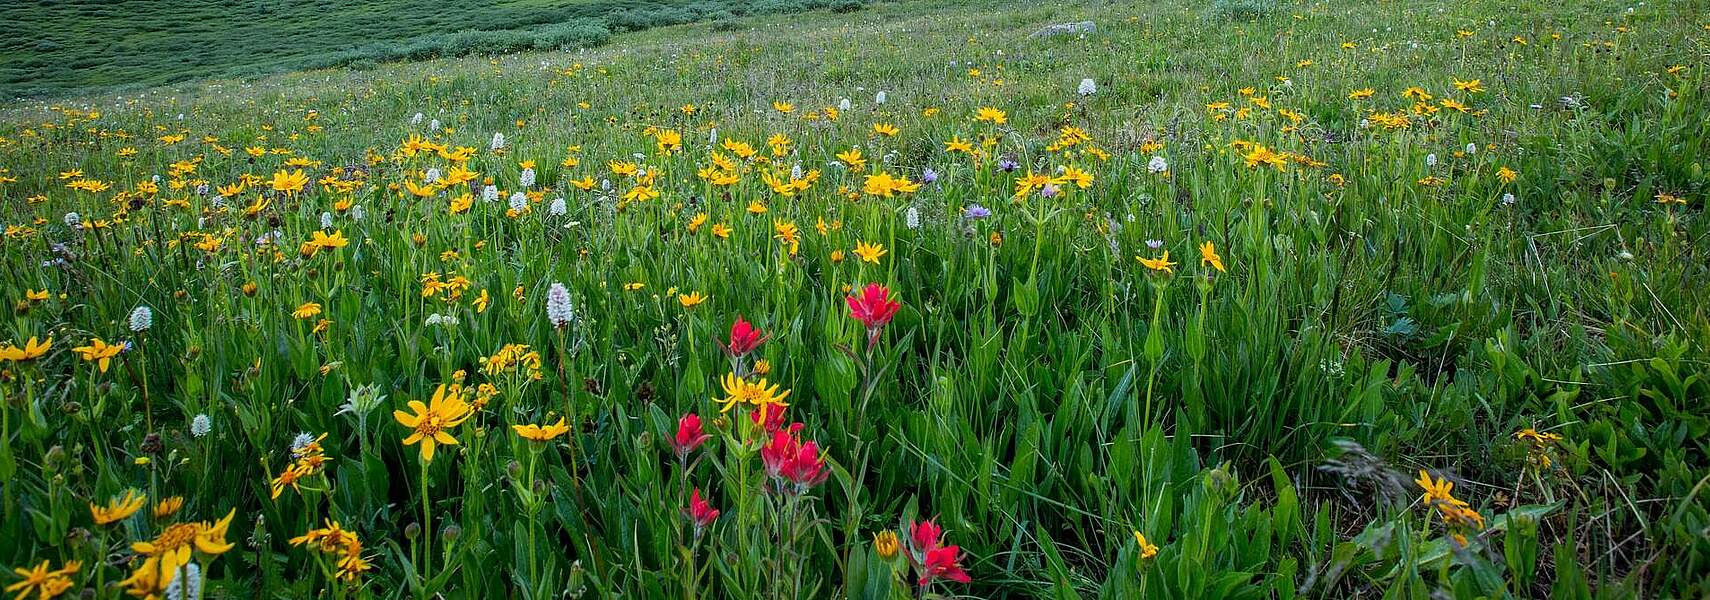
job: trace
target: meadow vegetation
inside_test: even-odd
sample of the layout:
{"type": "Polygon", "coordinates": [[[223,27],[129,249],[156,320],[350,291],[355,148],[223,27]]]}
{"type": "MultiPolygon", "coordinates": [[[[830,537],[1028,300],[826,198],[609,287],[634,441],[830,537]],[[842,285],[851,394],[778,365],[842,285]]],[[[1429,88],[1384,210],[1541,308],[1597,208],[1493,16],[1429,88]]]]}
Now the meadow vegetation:
{"type": "MultiPolygon", "coordinates": [[[[929,0],[734,18],[621,34],[603,46],[338,68],[11,104],[0,115],[0,299],[0,566],[0,583],[20,597],[649,598],[1636,598],[1710,595],[1710,379],[1706,177],[1710,20],[1701,2],[1089,2],[999,3],[929,0]],[[1091,34],[1030,36],[1046,24],[1095,21],[1091,34]]],[[[153,83],[350,51],[353,32],[301,55],[235,55],[181,70],[167,47],[139,46],[141,62],[101,76],[153,83]]],[[[507,30],[566,22],[575,9],[509,1],[479,11],[507,30]]],[[[325,7],[290,22],[330,29],[374,21],[325,7]]],[[[399,13],[398,40],[452,30],[399,13]]],[[[61,77],[52,86],[112,84],[61,77]]]]}

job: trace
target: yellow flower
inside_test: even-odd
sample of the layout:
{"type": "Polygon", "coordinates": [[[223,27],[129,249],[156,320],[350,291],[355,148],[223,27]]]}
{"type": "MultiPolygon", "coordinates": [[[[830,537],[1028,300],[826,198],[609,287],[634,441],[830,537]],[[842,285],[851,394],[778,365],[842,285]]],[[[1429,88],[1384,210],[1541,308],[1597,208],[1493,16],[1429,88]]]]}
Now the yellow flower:
{"type": "Polygon", "coordinates": [[[979,107],[973,120],[981,122],[987,122],[998,125],[1002,125],[1007,123],[1007,116],[1004,111],[991,107],[979,107]]]}
{"type": "Polygon", "coordinates": [[[1518,178],[1518,173],[1506,166],[1502,166],[1497,173],[1497,178],[1505,184],[1512,183],[1518,178]]]}
{"type": "Polygon", "coordinates": [[[899,130],[896,126],[888,123],[876,123],[872,126],[872,130],[877,134],[889,137],[897,135],[899,130]]]}
{"type": "Polygon", "coordinates": [[[1205,241],[1199,247],[1202,265],[1208,264],[1220,272],[1225,272],[1225,268],[1221,257],[1216,251],[1214,244],[1210,241],[1205,241]]]}
{"type": "Polygon", "coordinates": [[[777,111],[784,114],[792,113],[795,109],[794,105],[787,102],[776,101],[772,103],[772,108],[777,111]]]}
{"type": "Polygon", "coordinates": [[[698,291],[690,294],[679,294],[677,298],[681,306],[685,309],[691,309],[703,303],[708,298],[698,291]]]}
{"type": "Polygon", "coordinates": [[[124,344],[108,344],[99,338],[92,338],[89,345],[73,348],[83,360],[97,363],[98,368],[101,373],[105,373],[110,365],[110,360],[124,350],[124,344]]]}
{"type": "Polygon", "coordinates": [[[1140,560],[1148,560],[1154,558],[1158,552],[1158,548],[1147,540],[1143,533],[1137,530],[1133,532],[1136,541],[1139,553],[1140,560]]]}
{"type": "Polygon", "coordinates": [[[888,253],[881,244],[874,243],[870,244],[862,241],[858,241],[853,251],[863,262],[878,264],[881,257],[888,253]]]}
{"type": "Polygon", "coordinates": [[[158,519],[163,519],[172,516],[181,510],[185,501],[183,497],[179,496],[173,496],[159,500],[153,510],[153,516],[158,519]]]}
{"type": "Polygon", "coordinates": [[[518,436],[533,442],[547,442],[568,432],[569,428],[565,423],[565,419],[561,417],[556,423],[544,426],[532,424],[520,425],[513,425],[513,429],[518,436]]]}
{"type": "Polygon", "coordinates": [[[167,527],[154,540],[132,543],[132,550],[146,557],[141,570],[152,571],[151,575],[163,587],[171,583],[181,568],[190,562],[193,549],[208,555],[220,555],[234,547],[224,539],[235,513],[234,509],[223,518],[214,524],[203,522],[174,524],[167,527]]]}
{"type": "Polygon", "coordinates": [[[319,315],[322,311],[322,307],[319,303],[311,302],[307,302],[298,306],[292,313],[293,317],[300,320],[307,319],[319,315]]]}
{"type": "Polygon", "coordinates": [[[1141,264],[1150,270],[1160,272],[1173,274],[1173,268],[1177,263],[1169,262],[1169,252],[1166,250],[1161,257],[1153,258],[1136,257],[1141,264]]]}
{"type": "Polygon", "coordinates": [[[768,386],[768,381],[762,378],[755,382],[751,382],[730,372],[720,382],[727,397],[720,401],[724,403],[720,413],[727,412],[738,404],[750,404],[758,409],[760,422],[765,422],[769,407],[776,406],[781,408],[789,406],[785,401],[791,393],[788,389],[780,392],[780,387],[776,385],[768,386]]]}
{"type": "Polygon", "coordinates": [[[308,181],[308,176],[300,169],[289,172],[282,170],[274,172],[271,181],[271,186],[273,190],[286,193],[296,193],[304,190],[308,181]]]}
{"type": "Polygon", "coordinates": [[[139,494],[135,489],[126,490],[124,497],[110,499],[106,506],[100,506],[90,503],[90,509],[95,525],[105,525],[124,520],[135,514],[146,503],[146,495],[139,494]]]}
{"type": "Polygon", "coordinates": [[[327,249],[335,249],[344,247],[349,244],[349,240],[344,237],[341,231],[336,230],[330,235],[322,231],[318,230],[313,232],[310,243],[320,248],[327,249]]]}
{"type": "Polygon", "coordinates": [[[458,426],[470,416],[470,407],[461,397],[461,388],[453,390],[448,394],[448,386],[440,383],[429,403],[425,404],[418,400],[412,400],[407,404],[414,414],[394,410],[394,418],[412,432],[403,441],[403,445],[421,444],[421,458],[424,463],[431,462],[437,445],[457,445],[458,441],[446,431],[458,426]]]}
{"type": "Polygon", "coordinates": [[[47,600],[68,592],[74,584],[70,577],[81,569],[81,561],[74,561],[65,562],[60,570],[49,570],[50,561],[44,560],[40,564],[30,569],[16,568],[12,571],[23,579],[4,588],[7,593],[17,592],[16,600],[23,600],[34,591],[40,600],[47,600]]]}
{"type": "Polygon", "coordinates": [[[1481,81],[1475,78],[1469,81],[1463,81],[1456,79],[1453,80],[1454,87],[1458,90],[1474,94],[1485,91],[1481,81]]]}
{"type": "Polygon", "coordinates": [[[44,355],[51,348],[52,342],[51,336],[44,342],[39,342],[37,337],[32,336],[20,347],[7,344],[0,347],[0,362],[20,362],[34,359],[44,355]]]}
{"type": "Polygon", "coordinates": [[[1428,503],[1435,501],[1446,502],[1455,502],[1452,493],[1454,484],[1445,478],[1433,479],[1423,468],[1419,473],[1419,478],[1414,481],[1425,491],[1421,501],[1428,503]]]}
{"type": "Polygon", "coordinates": [[[888,560],[894,557],[898,554],[900,547],[898,536],[894,531],[886,530],[875,535],[873,544],[876,552],[880,557],[888,560]]]}

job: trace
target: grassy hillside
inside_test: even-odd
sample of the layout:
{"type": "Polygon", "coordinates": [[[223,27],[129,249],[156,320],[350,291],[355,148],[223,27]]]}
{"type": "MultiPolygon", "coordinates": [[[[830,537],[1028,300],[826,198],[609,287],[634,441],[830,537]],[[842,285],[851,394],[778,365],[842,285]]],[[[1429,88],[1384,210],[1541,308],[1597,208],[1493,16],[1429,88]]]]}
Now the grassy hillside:
{"type": "Polygon", "coordinates": [[[65,94],[99,88],[145,86],[219,76],[248,76],[294,70],[485,52],[594,46],[604,42],[611,32],[634,31],[648,27],[753,14],[797,11],[830,4],[809,0],[473,0],[450,2],[422,0],[311,0],[284,2],[269,0],[189,0],[167,4],[152,0],[22,0],[0,4],[0,98],[65,94]]]}
{"type": "Polygon", "coordinates": [[[1710,21],[1702,2],[1311,2],[985,3],[927,0],[647,29],[601,47],[341,68],[13,105],[0,118],[0,300],[0,567],[0,584],[113,598],[164,596],[167,580],[200,582],[208,597],[525,598],[1703,598],[1710,592],[1710,296],[1710,223],[1705,220],[1710,21]],[[1096,33],[1038,38],[1041,26],[1085,20],[1096,33]]]}

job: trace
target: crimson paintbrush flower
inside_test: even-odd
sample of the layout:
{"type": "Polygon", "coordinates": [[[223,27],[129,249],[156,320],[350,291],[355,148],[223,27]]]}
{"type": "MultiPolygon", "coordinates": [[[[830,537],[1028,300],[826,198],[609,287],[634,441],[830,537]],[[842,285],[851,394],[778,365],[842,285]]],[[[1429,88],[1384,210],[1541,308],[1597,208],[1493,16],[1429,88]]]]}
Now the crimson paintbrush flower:
{"type": "Polygon", "coordinates": [[[816,442],[810,441],[804,443],[795,436],[800,427],[792,426],[773,430],[770,438],[761,449],[761,456],[768,475],[780,483],[780,491],[789,491],[781,486],[784,481],[793,482],[796,492],[805,492],[807,488],[818,485],[824,481],[829,473],[825,468],[825,463],[816,442]]]}
{"type": "Polygon", "coordinates": [[[677,431],[671,442],[674,451],[679,461],[686,460],[689,453],[693,451],[711,437],[703,431],[700,418],[695,413],[690,413],[680,418],[677,431]]]}
{"type": "Polygon", "coordinates": [[[931,519],[924,522],[912,523],[908,526],[910,549],[909,559],[919,568],[920,576],[917,582],[922,588],[937,579],[944,579],[966,584],[972,580],[960,563],[962,558],[959,546],[953,545],[944,545],[942,539],[943,529],[931,519]]]}
{"type": "Polygon", "coordinates": [[[961,583],[969,583],[971,578],[960,564],[960,550],[958,546],[948,545],[929,550],[926,554],[923,572],[917,584],[924,586],[934,579],[945,579],[961,583]]]}
{"type": "Polygon", "coordinates": [[[697,487],[692,494],[687,512],[695,526],[697,535],[715,521],[720,515],[721,511],[713,507],[703,499],[697,487]]]}
{"type": "Polygon", "coordinates": [[[877,283],[869,283],[860,290],[860,294],[847,296],[846,301],[851,317],[861,322],[867,328],[869,345],[876,342],[879,330],[888,324],[900,307],[900,302],[892,298],[889,289],[877,283]]]}
{"type": "Polygon", "coordinates": [[[720,345],[732,358],[740,358],[755,350],[762,344],[769,339],[769,336],[748,322],[739,315],[731,328],[728,342],[720,345]]]}

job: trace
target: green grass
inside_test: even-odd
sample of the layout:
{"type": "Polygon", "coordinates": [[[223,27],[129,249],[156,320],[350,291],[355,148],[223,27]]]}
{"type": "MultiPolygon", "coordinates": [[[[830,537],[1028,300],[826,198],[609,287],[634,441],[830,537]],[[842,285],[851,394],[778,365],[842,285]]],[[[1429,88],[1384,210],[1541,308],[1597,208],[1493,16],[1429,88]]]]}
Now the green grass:
{"type": "Polygon", "coordinates": [[[310,0],[296,2],[191,0],[166,7],[148,0],[25,0],[0,7],[0,98],[68,95],[104,89],[130,89],[213,77],[252,76],[302,69],[532,48],[585,47],[602,44],[607,33],[760,12],[797,11],[817,4],[787,1],[742,3],[713,0],[559,0],[437,2],[424,0],[376,0],[372,1],[310,0]],[[571,24],[576,31],[553,35],[571,24]]]}
{"type": "Polygon", "coordinates": [[[104,599],[147,558],[132,547],[178,523],[232,518],[220,547],[194,550],[212,597],[546,597],[887,598],[1702,597],[1710,587],[1710,424],[1700,404],[1710,393],[1706,177],[1710,20],[1701,2],[1651,2],[1633,9],[1594,2],[1047,3],[1023,6],[938,0],[871,5],[855,16],[816,11],[648,29],[587,51],[510,54],[320,70],[14,105],[0,115],[0,200],[4,222],[1,340],[53,339],[39,357],[8,348],[1,384],[0,566],[83,564],[63,579],[104,599]],[[722,414],[726,374],[756,378],[761,358],[827,478],[801,487],[766,474],[761,447],[793,439],[764,435],[745,404],[722,414]],[[430,463],[393,414],[453,383],[493,386],[430,463]],[[918,586],[907,525],[932,518],[973,580],[918,586]],[[332,579],[349,545],[290,545],[331,518],[354,535],[372,568],[346,584],[332,579]],[[874,337],[850,315],[846,296],[868,281],[887,286],[901,308],[874,337]],[[272,497],[301,433],[320,436],[327,462],[272,497]],[[719,347],[739,315],[771,335],[752,356],[732,361],[719,347]],[[1093,176],[1086,188],[1062,178],[1058,195],[1016,194],[1018,180],[1072,166],[1093,176]],[[134,488],[149,497],[141,512],[104,526],[88,510],[134,488]],[[684,415],[699,414],[711,439],[680,462],[670,444],[684,415]],[[729,139],[750,143],[764,159],[734,160],[735,184],[708,181],[729,139]],[[886,196],[864,191],[878,171],[922,182],[930,168],[938,181],[886,196]],[[132,344],[104,370],[75,350],[96,340],[132,344]],[[1030,39],[1044,24],[1094,19],[1096,35],[1030,39]],[[546,320],[551,286],[566,287],[576,318],[561,328],[546,320]],[[570,432],[543,444],[523,440],[511,427],[564,420],[570,432]],[[695,489],[723,514],[699,531],[683,513],[695,489]],[[410,193],[457,164],[477,173],[470,185],[410,193]],[[790,197],[765,184],[798,166],[820,177],[790,197]],[[401,150],[414,138],[471,151],[466,159],[401,150]],[[1467,506],[1422,500],[1421,470],[1467,506]],[[310,181],[298,192],[268,181],[301,169],[310,181]],[[351,243],[310,252],[302,245],[335,232],[351,243]],[[156,500],[184,497],[177,515],[152,516],[156,500]],[[146,333],[128,327],[136,306],[154,311],[146,333]],[[895,556],[874,540],[888,531],[905,540],[895,556]],[[340,407],[374,393],[386,398],[354,413],[340,407]],[[974,119],[987,106],[1006,112],[1004,124],[974,119]],[[1084,143],[1062,146],[1063,127],[1085,131],[1084,143]],[[979,155],[946,151],[951,140],[971,140],[979,155]],[[660,131],[680,134],[681,150],[661,149],[660,131]],[[887,251],[870,263],[855,254],[874,242],[887,251]],[[490,361],[520,343],[521,362],[490,361]],[[1226,270],[1200,259],[1211,242],[1226,270]],[[836,155],[860,147],[862,168],[836,155]],[[1169,253],[1170,273],[1145,266],[1169,253]],[[620,173],[626,160],[654,176],[620,173]]]}

